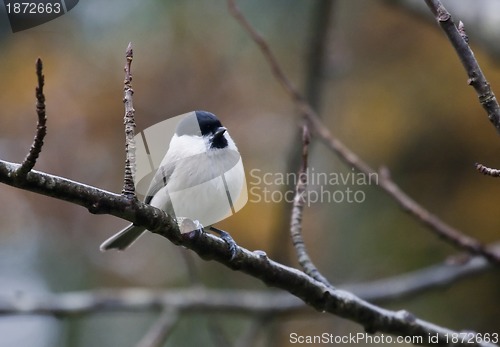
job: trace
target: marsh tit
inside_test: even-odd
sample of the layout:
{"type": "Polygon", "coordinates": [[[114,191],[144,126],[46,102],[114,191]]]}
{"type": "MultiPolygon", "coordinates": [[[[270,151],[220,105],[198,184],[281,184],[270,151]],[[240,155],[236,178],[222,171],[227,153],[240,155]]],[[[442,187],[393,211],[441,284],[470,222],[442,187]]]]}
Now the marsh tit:
{"type": "MultiPolygon", "coordinates": [[[[178,222],[181,232],[192,231],[201,226],[210,226],[214,223],[223,219],[235,212],[234,206],[243,192],[246,194],[246,183],[240,155],[236,146],[229,133],[214,114],[204,111],[197,111],[189,113],[177,124],[175,132],[171,139],[169,147],[152,180],[145,196],[144,202],[163,210],[178,222]],[[195,223],[185,223],[197,227],[190,230],[182,230],[182,220],[195,221],[195,223]]],[[[102,243],[100,247],[101,251],[112,249],[122,250],[128,247],[144,232],[145,228],[131,224],[102,243]]],[[[232,239],[228,240],[228,234],[216,228],[211,228],[216,232],[231,246],[232,239]]]]}

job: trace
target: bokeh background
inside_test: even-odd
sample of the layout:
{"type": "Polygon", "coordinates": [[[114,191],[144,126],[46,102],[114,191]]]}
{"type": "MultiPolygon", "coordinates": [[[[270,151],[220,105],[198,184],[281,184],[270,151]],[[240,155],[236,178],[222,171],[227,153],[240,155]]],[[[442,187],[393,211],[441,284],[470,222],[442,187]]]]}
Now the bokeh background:
{"type": "MultiPolygon", "coordinates": [[[[12,34],[2,3],[0,9],[0,159],[21,162],[30,146],[36,127],[34,88],[36,84],[34,64],[37,57],[43,58],[46,83],[48,134],[36,169],[116,192],[121,192],[124,162],[123,111],[122,97],[124,54],[127,43],[133,42],[134,103],[139,131],[171,116],[202,108],[216,113],[228,128],[240,149],[247,172],[287,173],[292,166],[291,154],[298,145],[300,118],[292,102],[274,78],[259,50],[228,12],[225,0],[179,1],[86,0],[65,15],[42,26],[12,34]]],[[[394,180],[416,200],[455,227],[487,244],[499,239],[500,222],[497,199],[500,194],[500,183],[475,172],[473,162],[499,167],[500,139],[480,106],[455,53],[427,9],[417,7],[423,1],[385,1],[333,0],[326,38],[327,51],[313,101],[332,132],[374,168],[388,166],[394,180]]],[[[99,252],[98,244],[127,223],[114,217],[91,215],[82,207],[0,185],[0,295],[11,297],[106,288],[142,287],[165,290],[190,286],[188,271],[178,248],[156,235],[148,234],[126,252],[99,252]]],[[[315,203],[305,210],[304,235],[310,254],[323,274],[337,285],[363,282],[397,275],[444,261],[457,252],[410,217],[375,186],[340,186],[325,189],[361,189],[367,198],[361,203],[315,203]]],[[[98,313],[71,318],[0,316],[0,346],[134,346],[156,319],[158,312],[98,313]]],[[[424,319],[457,330],[467,329],[485,333],[500,332],[499,271],[492,270],[445,287],[382,305],[393,310],[405,309],[424,319]]],[[[321,1],[285,0],[239,1],[242,11],[269,43],[290,79],[304,90],[310,77],[310,49],[321,1]]],[[[243,248],[265,250],[269,256],[298,267],[287,231],[289,204],[250,201],[244,209],[221,224],[243,248]]],[[[496,1],[444,1],[466,25],[473,49],[495,92],[500,93],[499,56],[491,42],[500,30],[500,10],[496,1]]],[[[325,332],[341,335],[363,331],[359,325],[330,315],[311,312],[272,320],[256,337],[255,346],[289,346],[289,333],[311,335],[325,332]]],[[[246,317],[202,314],[184,316],[165,346],[219,345],[210,332],[210,321],[217,320],[230,341],[236,341],[248,324],[246,317]]],[[[201,284],[209,288],[266,289],[258,280],[195,257],[196,276],[201,284]]],[[[318,172],[353,173],[320,143],[314,143],[309,165],[318,172]]],[[[264,187],[248,174],[249,187],[264,187]]],[[[266,187],[276,192],[284,189],[279,183],[266,187]]]]}

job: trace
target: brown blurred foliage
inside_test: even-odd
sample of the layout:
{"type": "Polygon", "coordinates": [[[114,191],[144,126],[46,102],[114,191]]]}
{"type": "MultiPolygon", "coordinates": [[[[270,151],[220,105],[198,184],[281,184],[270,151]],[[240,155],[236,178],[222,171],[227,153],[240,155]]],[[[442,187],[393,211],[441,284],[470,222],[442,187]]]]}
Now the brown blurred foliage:
{"type": "MultiPolygon", "coordinates": [[[[121,191],[124,161],[122,88],[125,47],[131,40],[135,53],[133,64],[134,103],[139,130],[169,117],[202,108],[218,114],[240,148],[246,171],[282,172],[290,145],[300,140],[293,137],[300,122],[293,105],[275,80],[256,47],[227,12],[224,1],[208,1],[82,2],[65,16],[37,28],[0,36],[0,152],[2,159],[20,162],[29,148],[36,127],[35,100],[35,58],[42,57],[45,66],[48,132],[43,150],[35,168],[115,192],[121,191]]],[[[395,180],[418,201],[452,225],[488,244],[498,238],[500,225],[495,200],[500,193],[499,182],[474,172],[473,162],[499,167],[500,140],[481,108],[458,59],[438,27],[381,2],[337,1],[331,30],[321,114],[334,134],[374,167],[387,166],[395,180]]],[[[187,284],[186,268],[178,249],[150,233],[126,252],[100,254],[98,244],[126,223],[108,216],[96,216],[79,207],[1,186],[0,243],[9,247],[32,247],[37,257],[33,265],[50,290],[59,291],[126,285],[165,288],[187,284]],[[30,219],[30,229],[20,221],[30,219]]],[[[306,209],[304,227],[306,243],[319,268],[335,284],[381,278],[439,262],[456,252],[405,214],[376,187],[365,187],[366,201],[362,204],[315,204],[306,209]]],[[[396,304],[392,308],[404,308],[427,319],[452,328],[492,332],[498,325],[498,282],[492,274],[396,304]]],[[[290,78],[301,86],[304,77],[304,63],[313,1],[240,2],[249,19],[268,40],[290,78]]],[[[271,247],[276,204],[251,202],[240,212],[221,224],[243,247],[268,251],[271,247]]],[[[275,342],[285,346],[290,332],[311,333],[335,330],[336,335],[360,329],[335,317],[294,318],[281,327],[275,342]]],[[[210,287],[263,287],[251,278],[196,259],[200,281],[210,287]]],[[[310,165],[319,172],[351,172],[320,144],[315,146],[310,165]]],[[[496,63],[478,49],[474,51],[495,92],[500,93],[500,72],[496,63]]],[[[92,319],[74,331],[100,328],[92,319]]],[[[93,341],[89,332],[81,332],[83,341],[93,341]]],[[[134,333],[139,333],[147,327],[147,318],[134,333]]],[[[291,247],[291,241],[282,239],[283,247],[291,247]]],[[[99,331],[97,341],[103,341],[104,332],[99,331]]],[[[249,175],[249,188],[256,182],[249,175]]]]}

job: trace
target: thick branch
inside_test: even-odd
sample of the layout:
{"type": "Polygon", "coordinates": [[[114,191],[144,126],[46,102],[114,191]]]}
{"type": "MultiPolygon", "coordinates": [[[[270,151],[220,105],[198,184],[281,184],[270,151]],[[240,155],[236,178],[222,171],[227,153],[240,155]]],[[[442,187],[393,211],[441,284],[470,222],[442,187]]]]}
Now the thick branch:
{"type": "MultiPolygon", "coordinates": [[[[450,345],[444,335],[454,332],[418,319],[404,311],[394,312],[371,305],[348,292],[326,286],[295,269],[284,266],[271,260],[260,252],[251,252],[239,246],[236,259],[232,260],[224,242],[218,238],[209,234],[181,236],[173,221],[163,212],[155,208],[127,198],[62,178],[34,171],[28,172],[24,178],[15,177],[20,165],[0,161],[0,181],[13,186],[78,204],[87,208],[91,213],[106,213],[126,219],[164,236],[174,243],[191,249],[204,258],[216,260],[232,269],[241,271],[260,279],[265,283],[288,291],[318,310],[335,314],[362,324],[370,334],[378,331],[407,336],[423,336],[423,344],[428,344],[425,339],[431,334],[438,334],[438,345],[450,345]]],[[[315,112],[303,99],[291,83],[286,83],[286,76],[281,72],[279,65],[275,65],[275,73],[282,78],[281,82],[285,85],[304,114],[319,133],[326,128],[314,123],[318,121],[315,112]]],[[[132,89],[126,89],[125,94],[126,111],[133,111],[131,99],[127,100],[127,95],[131,97],[132,89]]],[[[124,191],[126,196],[134,192],[124,191]]],[[[131,48],[130,50],[130,61],[127,55],[127,62],[131,61],[131,48]]],[[[267,54],[272,57],[269,48],[267,54]]],[[[468,344],[472,345],[488,345],[486,344],[468,344]]],[[[360,167],[364,163],[359,160],[360,167]]]]}
{"type": "MultiPolygon", "coordinates": [[[[304,301],[310,306],[321,312],[328,312],[359,323],[370,333],[381,332],[406,336],[421,336],[425,339],[431,334],[437,334],[439,341],[436,345],[448,345],[445,335],[453,333],[453,331],[416,318],[406,312],[394,312],[373,305],[348,292],[328,287],[300,271],[275,262],[259,252],[252,252],[239,246],[235,260],[229,260],[231,255],[224,241],[213,235],[204,233],[195,237],[181,236],[173,221],[162,211],[138,201],[65,179],[36,171],[29,172],[24,180],[14,179],[14,174],[19,165],[0,161],[0,181],[9,185],[74,203],[85,207],[94,213],[105,213],[126,219],[164,236],[175,244],[182,245],[192,250],[205,259],[215,260],[234,270],[240,271],[259,279],[269,286],[277,287],[291,293],[304,301]]],[[[488,344],[469,344],[473,346],[488,346],[488,344]]]]}
{"type": "Polygon", "coordinates": [[[79,205],[88,209],[90,213],[97,214],[109,214],[144,226],[149,230],[156,230],[161,227],[163,233],[169,235],[169,239],[175,244],[179,244],[181,240],[180,234],[176,223],[162,211],[151,206],[135,200],[131,200],[126,197],[64,178],[33,170],[28,173],[24,179],[16,178],[15,172],[21,165],[0,160],[0,182],[7,184],[14,187],[37,193],[79,205]]]}

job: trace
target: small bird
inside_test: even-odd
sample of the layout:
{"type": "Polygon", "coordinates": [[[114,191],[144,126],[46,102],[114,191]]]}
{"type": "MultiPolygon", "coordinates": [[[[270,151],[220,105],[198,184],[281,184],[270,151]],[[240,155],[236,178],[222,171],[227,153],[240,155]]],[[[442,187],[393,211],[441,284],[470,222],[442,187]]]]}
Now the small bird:
{"type": "MultiPolygon", "coordinates": [[[[153,178],[145,197],[144,202],[165,211],[168,215],[177,220],[182,232],[195,230],[203,225],[209,226],[231,215],[234,210],[234,203],[246,187],[245,177],[242,165],[237,166],[241,159],[239,152],[229,133],[214,114],[204,111],[194,111],[178,123],[167,152],[153,178]],[[182,225],[195,225],[196,229],[182,230],[182,225]],[[186,219],[195,223],[181,223],[186,219]]],[[[147,229],[131,224],[103,242],[100,248],[102,252],[111,249],[125,250],[147,229]]],[[[234,258],[235,244],[231,237],[225,232],[213,227],[209,227],[229,244],[231,253],[234,258]]]]}

